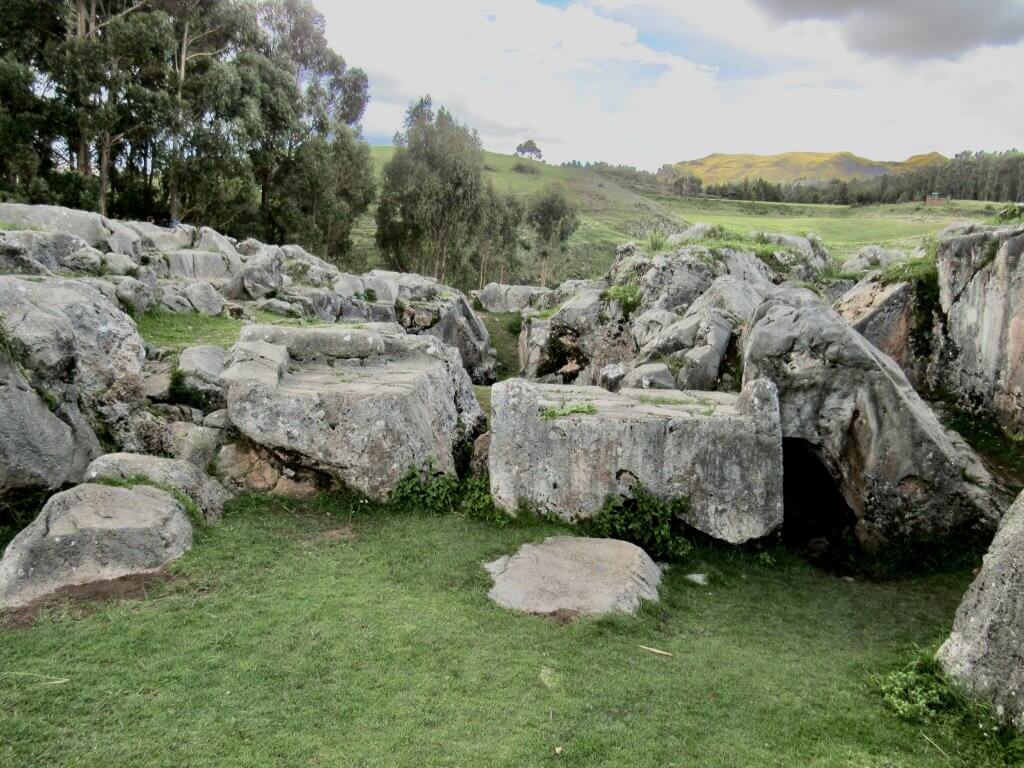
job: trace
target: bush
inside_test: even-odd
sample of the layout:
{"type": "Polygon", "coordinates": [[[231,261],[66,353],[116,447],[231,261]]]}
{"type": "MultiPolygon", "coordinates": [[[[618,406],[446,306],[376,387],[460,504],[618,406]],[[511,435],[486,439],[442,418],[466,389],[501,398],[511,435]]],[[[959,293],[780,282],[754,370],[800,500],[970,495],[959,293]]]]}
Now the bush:
{"type": "Polygon", "coordinates": [[[493,523],[500,526],[509,525],[510,517],[496,507],[490,494],[489,482],[486,477],[469,476],[461,480],[453,475],[435,473],[432,467],[420,470],[413,470],[395,489],[386,505],[389,510],[402,514],[415,511],[434,516],[456,515],[493,523]]]}
{"type": "Polygon", "coordinates": [[[659,230],[652,230],[647,237],[647,250],[652,254],[660,252],[666,249],[668,245],[668,239],[665,233],[659,230]]]}
{"type": "Polygon", "coordinates": [[[602,508],[595,516],[581,522],[580,527],[585,535],[626,540],[640,546],[654,559],[669,560],[682,559],[692,551],[692,545],[685,536],[685,524],[680,520],[689,510],[689,500],[685,498],[664,501],[647,492],[643,487],[636,485],[631,489],[632,497],[609,496],[602,508]]]}
{"type": "Polygon", "coordinates": [[[535,174],[539,174],[540,170],[536,166],[523,162],[516,162],[513,167],[513,171],[518,173],[530,175],[535,174]]]}

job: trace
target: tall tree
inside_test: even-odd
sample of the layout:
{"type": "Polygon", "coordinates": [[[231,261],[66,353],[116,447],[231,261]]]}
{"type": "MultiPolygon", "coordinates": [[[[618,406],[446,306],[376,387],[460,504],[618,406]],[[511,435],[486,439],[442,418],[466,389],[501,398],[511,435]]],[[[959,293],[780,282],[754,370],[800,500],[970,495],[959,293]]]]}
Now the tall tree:
{"type": "Polygon", "coordinates": [[[541,150],[536,143],[534,139],[531,138],[518,145],[516,149],[516,155],[526,157],[530,157],[538,161],[542,160],[543,155],[541,150]]]}
{"type": "Polygon", "coordinates": [[[579,226],[579,218],[576,208],[569,200],[564,190],[557,185],[552,185],[533,200],[527,213],[526,220],[534,230],[540,271],[540,285],[545,288],[549,276],[552,258],[565,252],[569,239],[579,226]]]}
{"type": "Polygon", "coordinates": [[[428,96],[411,107],[407,114],[405,131],[399,135],[394,157],[385,167],[377,214],[377,243],[385,258],[396,268],[416,268],[429,271],[443,282],[450,273],[461,269],[481,226],[484,201],[483,156],[479,139],[475,132],[459,122],[443,107],[435,112],[428,96]]]}

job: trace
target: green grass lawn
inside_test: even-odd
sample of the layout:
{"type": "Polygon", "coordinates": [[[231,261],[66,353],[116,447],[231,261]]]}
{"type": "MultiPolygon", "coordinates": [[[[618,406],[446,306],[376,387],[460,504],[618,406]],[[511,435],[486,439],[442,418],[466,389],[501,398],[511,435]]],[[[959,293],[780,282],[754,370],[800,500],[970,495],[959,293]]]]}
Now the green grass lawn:
{"type": "Polygon", "coordinates": [[[352,501],[328,496],[302,503],[249,496],[230,504],[223,524],[199,532],[194,549],[169,569],[177,576],[141,599],[53,609],[30,628],[0,630],[0,766],[33,766],[382,766],[663,766],[900,768],[988,764],[985,740],[975,731],[906,724],[886,709],[872,681],[944,634],[971,574],[963,572],[886,583],[852,582],[824,574],[775,550],[759,555],[705,548],[666,574],[660,603],[646,605],[638,616],[577,620],[567,625],[507,611],[486,600],[489,579],[480,564],[561,529],[543,522],[502,527],[454,516],[385,515],[352,501]],[[709,574],[710,587],[697,587],[683,578],[691,570],[709,574]],[[355,536],[323,536],[323,531],[341,528],[355,536]],[[641,645],[668,651],[671,658],[645,652],[641,645]]]}
{"type": "MultiPolygon", "coordinates": [[[[614,256],[614,246],[635,237],[639,227],[652,222],[662,222],[670,229],[686,223],[702,222],[720,224],[738,232],[761,230],[791,233],[815,232],[821,237],[835,259],[842,261],[867,244],[879,244],[890,248],[913,249],[953,221],[968,219],[990,219],[1000,207],[997,203],[957,201],[944,206],[929,206],[919,203],[855,207],[823,205],[766,203],[699,198],[681,198],[644,189],[631,189],[616,180],[591,170],[567,168],[485,151],[485,176],[499,188],[527,198],[553,183],[561,184],[579,207],[582,225],[571,240],[568,254],[556,266],[555,279],[596,277],[606,271],[614,256]],[[518,164],[534,169],[536,173],[521,173],[515,169],[518,164]]],[[[353,232],[353,260],[359,269],[381,265],[373,240],[375,229],[372,211],[357,219],[353,232]]],[[[375,168],[378,173],[393,153],[393,147],[377,146],[371,148],[375,168]]]]}

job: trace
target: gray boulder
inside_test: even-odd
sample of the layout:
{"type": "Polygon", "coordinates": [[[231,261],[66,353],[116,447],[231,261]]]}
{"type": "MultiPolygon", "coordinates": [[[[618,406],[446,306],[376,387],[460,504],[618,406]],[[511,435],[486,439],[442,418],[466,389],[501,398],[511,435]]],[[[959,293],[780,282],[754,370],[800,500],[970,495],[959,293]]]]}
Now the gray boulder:
{"type": "Polygon", "coordinates": [[[979,573],[969,588],[957,610],[951,635],[939,650],[937,658],[945,673],[970,692],[991,701],[999,716],[1024,731],[1024,667],[1021,663],[1021,650],[1024,646],[1024,494],[1021,494],[1007,513],[985,557],[979,573]]]}
{"type": "Polygon", "coordinates": [[[133,320],[91,286],[77,280],[51,280],[36,282],[0,276],[0,332],[21,364],[29,371],[34,385],[47,387],[56,395],[55,389],[72,384],[88,395],[110,387],[116,380],[127,374],[140,375],[145,357],[145,347],[133,320]]]}
{"type": "Polygon", "coordinates": [[[593,516],[609,495],[627,495],[638,482],[649,492],[663,499],[689,498],[686,522],[711,536],[734,544],[766,536],[782,524],[782,445],[776,389],[769,381],[751,382],[739,396],[713,392],[667,392],[657,398],[644,391],[624,389],[615,395],[600,388],[535,384],[510,379],[493,386],[489,464],[492,495],[499,506],[513,514],[522,500],[570,521],[593,516]]]}
{"type": "Polygon", "coordinates": [[[140,248],[161,251],[170,251],[190,249],[197,236],[195,228],[191,226],[180,224],[173,228],[165,228],[149,222],[127,221],[122,223],[137,234],[140,240],[139,244],[140,248]]]}
{"type": "Polygon", "coordinates": [[[204,251],[222,254],[228,257],[233,261],[239,258],[239,253],[230,239],[221,234],[209,227],[203,227],[198,230],[194,244],[190,247],[198,251],[204,251]]]}
{"type": "Polygon", "coordinates": [[[192,500],[198,507],[206,521],[213,522],[222,518],[224,504],[230,497],[222,486],[191,462],[181,460],[131,453],[114,453],[101,456],[90,463],[85,472],[85,479],[90,482],[98,479],[122,482],[140,479],[172,488],[192,500]]]}
{"type": "Polygon", "coordinates": [[[833,306],[840,315],[868,340],[897,363],[916,387],[923,383],[930,350],[928,340],[931,336],[932,320],[929,312],[921,316],[914,284],[909,282],[885,283],[880,272],[872,272],[845,293],[833,306]]]}
{"type": "Polygon", "coordinates": [[[474,298],[478,300],[484,311],[494,313],[507,313],[520,312],[528,308],[535,297],[548,291],[548,289],[526,285],[508,285],[491,282],[479,291],[475,292],[474,298]]]}
{"type": "Polygon", "coordinates": [[[49,402],[44,401],[24,376],[19,365],[4,348],[0,345],[0,498],[10,498],[24,491],[35,489],[53,489],[81,480],[88,463],[101,452],[99,441],[74,401],[58,403],[50,396],[49,402]]]}
{"type": "Polygon", "coordinates": [[[192,546],[192,529],[184,506],[166,491],[141,485],[130,489],[85,483],[51,497],[36,520],[18,534],[7,547],[0,563],[0,606],[10,608],[23,605],[63,587],[154,571],[185,553],[192,546]]]}
{"type": "Polygon", "coordinates": [[[908,258],[906,252],[897,250],[889,250],[877,245],[869,245],[864,247],[842,265],[845,272],[860,272],[885,267],[898,262],[904,261],[908,258]]]}
{"type": "Polygon", "coordinates": [[[67,234],[79,238],[89,245],[104,251],[133,254],[140,238],[137,233],[121,223],[102,216],[96,213],[57,206],[10,203],[0,203],[0,220],[21,229],[67,234]]]}
{"type": "Polygon", "coordinates": [[[225,404],[223,390],[220,380],[220,375],[223,370],[227,353],[225,349],[210,344],[186,348],[180,354],[173,379],[180,394],[182,389],[192,403],[202,403],[205,410],[214,410],[224,408],[225,404]]]}
{"type": "MultiPolygon", "coordinates": [[[[676,380],[674,375],[667,365],[663,363],[647,363],[639,366],[629,371],[621,380],[621,387],[636,389],[676,389],[676,380]]],[[[612,366],[606,366],[602,369],[602,374],[612,366]]]]}
{"type": "Polygon", "coordinates": [[[940,236],[937,256],[941,309],[945,316],[945,334],[939,350],[936,372],[942,386],[960,397],[964,403],[979,407],[1012,430],[1024,429],[1024,225],[998,227],[975,225],[951,227],[940,236]]]}
{"type": "Polygon", "coordinates": [[[743,382],[766,378],[778,385],[783,436],[808,448],[830,473],[856,520],[854,534],[868,551],[992,531],[1001,513],[992,493],[992,479],[974,454],[959,437],[946,431],[924,401],[917,395],[900,368],[812,294],[781,290],[757,309],[743,342],[743,382]]]}
{"type": "Polygon", "coordinates": [[[162,254],[150,264],[160,278],[183,278],[189,280],[197,280],[212,281],[220,284],[228,281],[242,270],[243,263],[237,254],[229,254],[199,250],[181,250],[162,254]]]}
{"type": "Polygon", "coordinates": [[[284,255],[280,249],[269,249],[257,255],[250,256],[242,267],[223,288],[224,296],[233,299],[259,300],[274,294],[281,289],[284,283],[283,267],[284,255]]]}
{"type": "MultiPolygon", "coordinates": [[[[187,421],[176,421],[167,425],[167,452],[174,458],[189,462],[204,470],[212,464],[225,440],[224,431],[187,421]]],[[[199,412],[199,422],[204,420],[201,412],[199,412]]]]}
{"type": "Polygon", "coordinates": [[[222,377],[231,424],[252,442],[288,456],[294,466],[320,471],[373,498],[384,499],[410,470],[431,467],[437,472],[454,473],[457,446],[477,433],[485,421],[457,351],[433,339],[336,326],[297,328],[253,324],[242,329],[239,341],[231,348],[222,377]]]}
{"type": "Polygon", "coordinates": [[[548,538],[538,544],[523,544],[515,554],[501,558],[484,566],[495,582],[487,595],[491,600],[506,608],[534,614],[567,616],[601,614],[615,611],[633,614],[644,600],[657,600],[661,570],[642,549],[633,544],[621,540],[560,536],[548,538]]]}
{"type": "Polygon", "coordinates": [[[49,274],[67,271],[79,271],[92,272],[99,269],[101,256],[94,256],[97,252],[82,239],[68,234],[30,231],[0,231],[0,272],[22,274],[49,274]]]}

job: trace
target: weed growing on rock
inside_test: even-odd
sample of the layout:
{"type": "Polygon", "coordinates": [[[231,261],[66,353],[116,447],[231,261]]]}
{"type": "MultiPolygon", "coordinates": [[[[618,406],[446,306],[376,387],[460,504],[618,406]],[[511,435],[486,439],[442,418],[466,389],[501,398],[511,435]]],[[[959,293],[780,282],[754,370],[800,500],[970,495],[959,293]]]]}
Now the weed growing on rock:
{"type": "Polygon", "coordinates": [[[618,284],[610,287],[603,292],[601,298],[607,301],[614,301],[618,303],[622,310],[624,317],[628,320],[631,315],[639,306],[642,299],[642,293],[639,286],[634,284],[618,284]]]}
{"type": "Polygon", "coordinates": [[[540,418],[547,420],[553,420],[567,416],[574,415],[595,415],[598,411],[596,406],[591,403],[578,403],[559,407],[548,407],[540,409],[540,418]]]}
{"type": "Polygon", "coordinates": [[[584,534],[590,536],[622,539],[640,546],[654,559],[671,560],[682,559],[692,551],[692,545],[685,535],[685,526],[681,520],[689,508],[689,499],[681,498],[665,501],[647,492],[643,487],[636,485],[631,490],[632,497],[609,496],[600,511],[592,517],[581,522],[579,527],[584,534]]]}
{"type": "Polygon", "coordinates": [[[424,470],[414,470],[396,487],[385,506],[390,511],[405,514],[411,509],[433,516],[456,515],[472,519],[487,521],[502,527],[508,524],[510,517],[496,507],[490,494],[488,478],[473,476],[460,479],[453,475],[436,473],[431,466],[424,470]]]}

